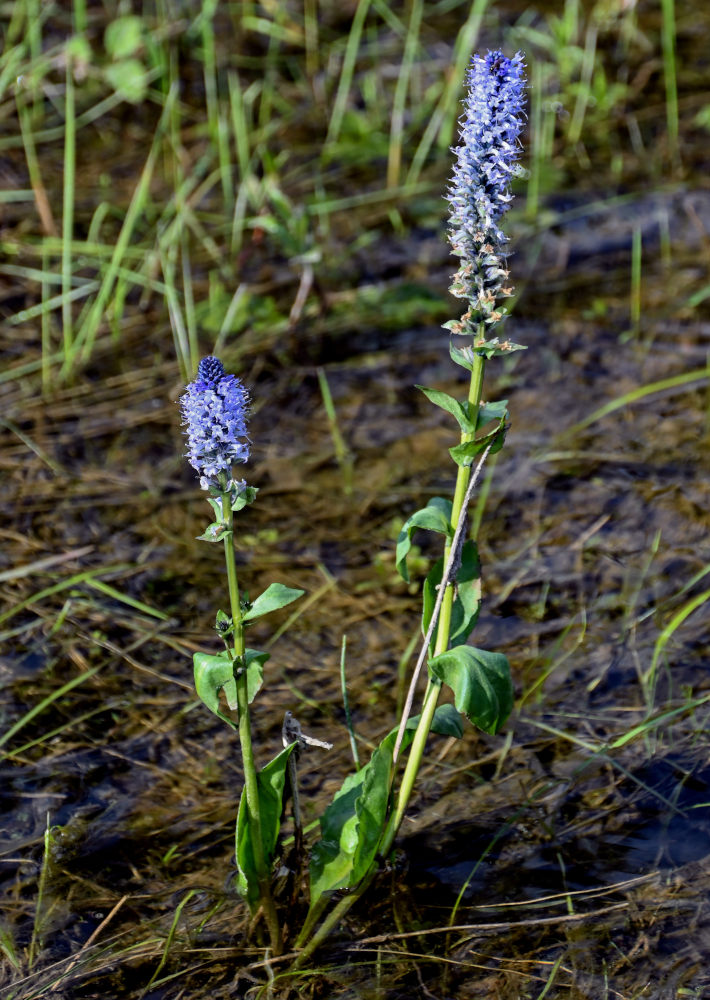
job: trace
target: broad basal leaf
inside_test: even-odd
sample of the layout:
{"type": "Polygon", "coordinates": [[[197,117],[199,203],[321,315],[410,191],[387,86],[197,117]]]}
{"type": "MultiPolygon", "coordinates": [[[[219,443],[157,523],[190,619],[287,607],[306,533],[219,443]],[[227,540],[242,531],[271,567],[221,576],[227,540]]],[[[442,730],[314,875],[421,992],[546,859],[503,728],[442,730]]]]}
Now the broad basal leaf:
{"type": "Polygon", "coordinates": [[[489,652],[464,645],[460,645],[440,654],[428,662],[431,674],[450,687],[454,693],[456,708],[484,731],[493,734],[499,731],[509,716],[513,705],[513,692],[509,663],[505,655],[489,652]]]}
{"type": "MultiPolygon", "coordinates": [[[[298,744],[294,743],[287,747],[261,770],[257,775],[262,846],[267,873],[270,873],[275,854],[280,826],[286,771],[290,756],[298,744]]],[[[236,825],[236,856],[239,875],[237,885],[254,913],[261,901],[254,855],[249,809],[245,789],[241,796],[236,825]]]]}
{"type": "Polygon", "coordinates": [[[315,902],[323,893],[356,885],[360,878],[367,870],[373,858],[386,821],[393,746],[388,737],[373,754],[369,764],[347,777],[321,819],[321,839],[312,850],[310,873],[311,903],[315,902]]]}
{"type": "MultiPolygon", "coordinates": [[[[338,889],[354,887],[365,876],[373,861],[388,817],[393,752],[398,732],[394,728],[374,752],[368,764],[359,771],[348,776],[321,819],[321,839],[313,848],[311,860],[311,906],[325,893],[338,889]]],[[[460,717],[452,705],[441,705],[436,710],[431,728],[432,732],[460,738],[463,732],[460,717]]],[[[403,752],[411,743],[419,718],[414,716],[408,722],[402,745],[403,752]]]]}

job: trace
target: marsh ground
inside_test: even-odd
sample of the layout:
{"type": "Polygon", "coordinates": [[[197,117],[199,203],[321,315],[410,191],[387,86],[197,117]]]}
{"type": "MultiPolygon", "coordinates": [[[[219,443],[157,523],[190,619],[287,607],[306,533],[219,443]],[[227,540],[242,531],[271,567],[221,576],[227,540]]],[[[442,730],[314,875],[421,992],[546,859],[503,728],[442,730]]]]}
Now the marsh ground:
{"type": "Polygon", "coordinates": [[[9,6],[2,60],[0,243],[2,509],[0,766],[3,992],[13,998],[316,996],[320,997],[655,998],[710,997],[710,766],[708,762],[708,333],[710,198],[707,180],[710,79],[705,48],[708,14],[700,4],[420,4],[136,5],[123,49],[105,31],[124,7],[27,3],[9,6]],[[220,552],[196,540],[210,514],[183,454],[176,401],[194,355],[218,351],[251,388],[253,456],[247,475],[260,497],[239,521],[238,556],[242,583],[254,594],[276,579],[308,592],[285,631],[258,625],[252,643],[270,651],[266,686],[254,707],[257,751],[264,761],[277,753],[285,710],[335,750],[304,754],[300,764],[306,820],[314,821],[350,767],[339,680],[341,635],[348,634],[347,670],[355,728],[365,753],[392,725],[402,659],[418,626],[419,584],[405,585],[394,572],[394,539],[404,519],[432,496],[451,492],[455,428],[412,385],[460,389],[440,324],[453,314],[443,192],[450,168],[447,133],[461,91],[450,70],[466,47],[526,49],[532,82],[527,174],[510,221],[517,300],[509,328],[529,349],[488,368],[485,395],[510,399],[511,430],[489,478],[480,535],[485,600],[475,642],[509,655],[518,702],[507,728],[494,738],[469,730],[462,742],[434,739],[396,857],[362,906],[297,979],[268,981],[261,949],[244,943],[246,916],[233,888],[234,811],[242,780],[235,738],[194,699],[191,653],[214,646],[211,624],[224,592],[220,552]],[[325,373],[352,465],[352,492],[335,455],[317,371],[325,373]],[[72,90],[77,127],[71,238],[65,238],[67,93],[72,90]],[[73,49],[73,74],[65,75],[67,38],[79,35],[90,47],[73,49]]]}

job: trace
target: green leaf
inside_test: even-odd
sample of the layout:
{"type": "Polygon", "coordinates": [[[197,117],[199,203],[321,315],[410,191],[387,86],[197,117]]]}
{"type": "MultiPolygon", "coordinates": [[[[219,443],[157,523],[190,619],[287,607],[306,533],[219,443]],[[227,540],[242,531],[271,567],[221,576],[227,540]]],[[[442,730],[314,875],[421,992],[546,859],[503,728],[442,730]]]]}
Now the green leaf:
{"type": "Polygon", "coordinates": [[[504,655],[490,652],[463,645],[459,645],[441,654],[429,661],[430,673],[449,686],[454,692],[456,708],[466,716],[483,731],[493,734],[497,733],[506,721],[512,709],[513,693],[509,662],[504,655]]]}
{"type": "Polygon", "coordinates": [[[487,442],[469,441],[460,444],[449,449],[449,453],[456,464],[463,467],[471,466],[475,457],[484,451],[487,446],[487,442]]]}
{"type": "Polygon", "coordinates": [[[270,654],[266,652],[254,650],[247,648],[244,655],[247,678],[247,690],[248,704],[252,703],[263,683],[263,667],[265,662],[270,658],[270,654]]]}
{"type": "Polygon", "coordinates": [[[475,433],[475,421],[469,416],[468,402],[463,404],[458,401],[448,394],[440,390],[430,389],[417,384],[416,388],[420,389],[431,402],[453,415],[457,421],[462,432],[465,433],[475,433]]]}
{"type": "Polygon", "coordinates": [[[504,422],[508,419],[509,414],[507,409],[508,399],[495,402],[481,404],[478,415],[477,424],[477,429],[481,428],[491,421],[504,422]]]}
{"type": "Polygon", "coordinates": [[[452,505],[451,501],[439,497],[435,497],[430,500],[425,508],[421,509],[410,516],[403,526],[398,537],[396,551],[396,566],[397,570],[405,581],[409,583],[409,576],[406,562],[407,556],[411,548],[411,539],[415,529],[420,528],[440,532],[452,539],[454,532],[451,522],[451,515],[452,505]]]}
{"type": "Polygon", "coordinates": [[[476,425],[479,432],[475,439],[463,442],[448,451],[458,466],[470,466],[476,456],[480,454],[490,446],[490,453],[494,454],[502,448],[505,439],[506,423],[508,417],[507,400],[482,404],[479,409],[476,425]]]}
{"type": "Polygon", "coordinates": [[[473,372],[475,353],[472,347],[468,346],[462,349],[458,348],[450,341],[449,349],[450,355],[453,361],[457,364],[470,372],[473,372]]]}
{"type": "MultiPolygon", "coordinates": [[[[469,540],[461,548],[461,564],[456,575],[457,590],[452,608],[450,632],[450,642],[459,639],[464,642],[471,633],[477,622],[481,601],[481,568],[475,541],[469,540]]],[[[423,591],[422,634],[426,635],[437,598],[437,589],[442,580],[444,560],[440,559],[434,564],[425,581],[423,591]]],[[[432,638],[431,652],[435,640],[432,638]]]]}
{"type": "Polygon", "coordinates": [[[458,466],[470,466],[477,455],[481,454],[490,446],[490,454],[494,454],[502,449],[505,440],[506,428],[505,423],[501,422],[485,434],[473,440],[462,443],[449,449],[450,454],[458,466]]]}
{"type": "Polygon", "coordinates": [[[207,501],[213,510],[217,523],[224,523],[223,513],[221,499],[211,497],[207,497],[207,501]]]}
{"type": "Polygon", "coordinates": [[[464,730],[460,714],[454,705],[447,703],[437,706],[432,723],[431,731],[440,735],[461,739],[464,734],[464,730]]]}
{"type": "Polygon", "coordinates": [[[490,339],[476,342],[475,347],[476,352],[485,356],[488,360],[498,356],[505,356],[513,352],[527,349],[526,345],[522,345],[508,341],[502,341],[497,337],[490,339]]]}
{"type": "Polygon", "coordinates": [[[221,543],[231,532],[227,531],[225,523],[222,521],[211,523],[202,535],[196,537],[199,540],[203,540],[212,543],[221,543]]]}
{"type": "Polygon", "coordinates": [[[216,655],[199,652],[193,655],[195,689],[198,696],[207,707],[233,729],[237,728],[234,722],[220,710],[219,693],[224,689],[228,704],[231,709],[236,708],[236,683],[234,679],[232,662],[226,651],[216,655]]]}
{"type": "Polygon", "coordinates": [[[232,512],[237,512],[246,506],[252,504],[255,500],[258,492],[257,488],[247,486],[244,491],[239,493],[231,506],[232,512]]]}
{"type": "MultiPolygon", "coordinates": [[[[288,760],[298,744],[294,742],[282,751],[257,774],[257,781],[262,845],[267,871],[270,872],[276,852],[283,805],[283,794],[288,760]]],[[[249,821],[249,810],[245,790],[243,788],[236,823],[236,855],[238,870],[238,887],[253,912],[257,909],[260,901],[259,887],[254,855],[251,825],[249,821]]]]}
{"type": "Polygon", "coordinates": [[[145,97],[148,86],[148,76],[145,68],[139,60],[131,58],[117,62],[107,67],[104,72],[108,82],[118,95],[128,102],[136,104],[141,102],[145,97]]]}
{"type": "Polygon", "coordinates": [[[112,59],[123,59],[135,55],[143,44],[143,21],[138,15],[126,15],[115,19],[109,22],[104,35],[104,44],[107,52],[112,59]]]}
{"type": "Polygon", "coordinates": [[[301,597],[306,591],[291,588],[279,583],[272,583],[260,596],[256,598],[251,607],[243,617],[242,621],[250,621],[286,606],[301,597]]]}
{"type": "MultiPolygon", "coordinates": [[[[310,879],[311,902],[313,903],[326,892],[354,886],[371,863],[384,828],[389,798],[389,781],[393,747],[388,738],[375,750],[369,763],[359,771],[348,776],[321,818],[321,840],[314,845],[311,858],[310,879]]],[[[411,735],[405,741],[411,742],[411,735]]]]}
{"type": "MultiPolygon", "coordinates": [[[[234,722],[220,710],[220,693],[223,689],[229,709],[235,710],[237,705],[236,682],[234,676],[234,665],[225,649],[221,654],[195,653],[193,657],[195,686],[198,696],[207,707],[233,729],[237,728],[234,722]]],[[[247,675],[247,691],[249,704],[253,701],[263,682],[263,666],[270,654],[250,649],[246,649],[244,658],[247,675]]]]}
{"type": "MultiPolygon", "coordinates": [[[[311,906],[325,893],[338,889],[354,887],[367,873],[374,859],[388,816],[393,753],[398,729],[393,729],[382,741],[365,767],[347,777],[321,819],[321,840],[314,845],[311,858],[310,876],[311,906]]],[[[460,717],[452,705],[443,705],[436,708],[431,728],[432,732],[459,738],[464,734],[460,717]]],[[[419,720],[419,716],[408,719],[401,750],[406,750],[411,743],[419,720]]]]}

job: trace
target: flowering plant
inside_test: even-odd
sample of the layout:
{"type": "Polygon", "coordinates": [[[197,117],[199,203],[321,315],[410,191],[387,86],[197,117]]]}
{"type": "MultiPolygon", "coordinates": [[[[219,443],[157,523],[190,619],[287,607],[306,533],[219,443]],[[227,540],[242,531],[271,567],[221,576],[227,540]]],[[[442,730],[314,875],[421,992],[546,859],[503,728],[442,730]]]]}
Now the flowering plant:
{"type": "Polygon", "coordinates": [[[200,476],[200,485],[207,491],[215,519],[201,536],[201,540],[224,543],[230,612],[218,611],[214,627],[226,647],[219,655],[194,654],[195,687],[205,705],[233,728],[237,728],[219,706],[219,694],[223,690],[229,707],[238,711],[238,729],[243,761],[245,784],[237,819],[236,850],[240,889],[252,909],[262,906],[272,947],[277,954],[281,949],[281,930],[271,890],[271,870],[276,846],[286,770],[297,743],[291,743],[269,765],[257,772],[253,754],[249,706],[261,687],[267,653],[245,647],[244,630],[248,623],[294,601],[304,593],[275,582],[252,603],[240,598],[233,542],[233,515],[256,499],[257,490],[233,478],[233,465],[246,462],[250,454],[246,426],[249,396],[239,379],[226,373],[220,360],[211,356],[201,359],[196,380],[188,385],[180,401],[188,442],[188,459],[200,476]]]}
{"type": "MultiPolygon", "coordinates": [[[[498,733],[512,709],[513,691],[507,657],[467,644],[478,618],[481,597],[480,564],[475,539],[465,539],[467,508],[485,459],[503,446],[508,420],[506,402],[481,402],[485,361],[523,348],[491,334],[506,315],[502,301],[510,295],[502,219],[511,201],[511,179],[516,171],[524,102],[524,64],[520,52],[510,59],[497,50],[472,59],[455,169],[447,196],[451,209],[449,239],[460,264],[450,290],[468,304],[461,318],[444,324],[453,336],[468,338],[462,346],[450,345],[451,360],[469,372],[468,396],[460,401],[437,389],[420,387],[429,400],[453,416],[460,428],[460,442],[449,450],[457,469],[453,500],[437,497],[407,519],[397,540],[396,567],[404,579],[409,580],[407,561],[414,532],[422,528],[444,535],[444,555],[431,568],[423,585],[422,646],[399,723],[381,742],[366,765],[347,778],[320,820],[321,836],[310,852],[310,906],[295,944],[301,952],[295,966],[304,962],[369,886],[379,867],[379,860],[389,854],[407,808],[430,732],[463,737],[462,714],[487,733],[498,733]],[[428,676],[419,715],[411,715],[421,672],[426,662],[428,676]],[[452,690],[455,704],[438,704],[443,685],[452,690]],[[398,765],[406,757],[400,779],[398,765]]],[[[226,648],[220,655],[195,654],[195,681],[198,695],[212,711],[239,732],[246,781],[237,817],[236,850],[240,888],[253,913],[263,912],[273,952],[279,954],[285,944],[271,885],[286,782],[292,785],[297,847],[301,843],[295,776],[295,749],[307,739],[289,714],[284,725],[284,751],[257,771],[252,746],[249,706],[260,688],[267,654],[245,647],[244,630],[250,622],[297,599],[303,592],[274,583],[252,603],[240,599],[232,540],[233,514],[254,501],[257,491],[233,477],[233,467],[249,459],[247,428],[248,395],[238,378],[227,374],[217,357],[201,360],[196,378],[180,400],[188,441],[188,455],[216,517],[200,538],[224,544],[231,611],[218,611],[215,627],[226,648]],[[219,707],[220,691],[238,714],[238,727],[219,707]]]]}

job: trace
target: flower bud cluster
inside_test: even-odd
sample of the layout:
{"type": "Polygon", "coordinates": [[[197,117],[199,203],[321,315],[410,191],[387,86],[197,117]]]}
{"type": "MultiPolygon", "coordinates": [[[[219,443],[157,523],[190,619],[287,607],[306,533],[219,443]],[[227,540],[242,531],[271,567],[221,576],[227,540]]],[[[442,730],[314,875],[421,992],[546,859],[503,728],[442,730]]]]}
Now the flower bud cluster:
{"type": "Polygon", "coordinates": [[[463,144],[456,149],[457,159],[447,196],[451,209],[449,237],[453,253],[462,259],[451,288],[453,294],[470,302],[469,307],[460,320],[445,324],[453,333],[477,335],[480,324],[493,325],[505,317],[498,301],[510,295],[504,245],[507,239],[498,224],[512,201],[511,179],[518,169],[519,144],[518,139],[522,127],[525,83],[523,56],[519,52],[510,60],[498,50],[484,56],[474,55],[467,78],[468,92],[459,134],[463,144]]]}
{"type": "Polygon", "coordinates": [[[203,489],[227,490],[231,482],[232,465],[247,462],[251,451],[246,426],[249,401],[247,390],[236,376],[226,373],[221,361],[210,355],[200,361],[196,380],[188,384],[180,400],[183,423],[188,440],[187,458],[200,477],[200,484],[203,489]]]}

